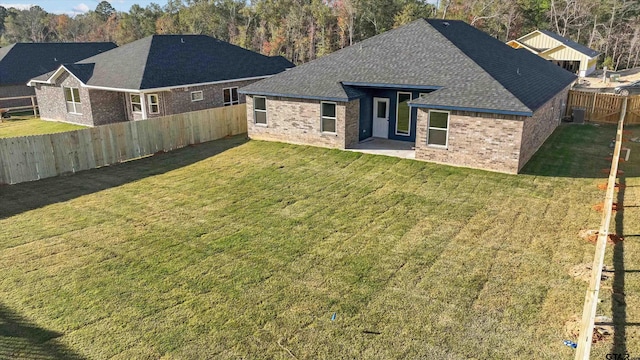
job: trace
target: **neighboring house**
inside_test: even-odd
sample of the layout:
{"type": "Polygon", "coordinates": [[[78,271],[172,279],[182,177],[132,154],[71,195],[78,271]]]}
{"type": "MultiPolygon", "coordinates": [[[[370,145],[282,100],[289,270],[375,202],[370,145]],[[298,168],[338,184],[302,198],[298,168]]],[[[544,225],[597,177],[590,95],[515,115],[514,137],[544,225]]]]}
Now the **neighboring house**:
{"type": "Polygon", "coordinates": [[[244,103],[244,97],[237,92],[238,88],[273,75],[294,66],[283,57],[268,57],[204,35],[153,35],[73,64],[63,65],[54,71],[31,80],[28,84],[35,87],[42,118],[92,126],[116,122],[136,120],[244,103]]]}
{"type": "MultiPolygon", "coordinates": [[[[35,96],[35,90],[26,84],[29,80],[39,75],[55,70],[62,64],[73,63],[116,47],[115,43],[107,42],[96,42],[92,43],[16,43],[0,49],[0,99],[5,98],[28,96],[35,96]]],[[[0,108],[31,105],[31,99],[19,99],[17,100],[0,100],[0,108]]]]}
{"type": "Polygon", "coordinates": [[[241,89],[241,93],[247,94],[248,134],[251,139],[271,140],[336,148],[349,148],[370,137],[385,138],[415,143],[415,157],[421,160],[514,173],[518,172],[559,124],[569,87],[575,79],[574,75],[524,50],[516,50],[462,21],[426,20],[421,19],[399,28],[389,31],[241,89]]]}
{"type": "Polygon", "coordinates": [[[600,53],[587,47],[547,30],[537,30],[515,40],[512,40],[506,43],[516,49],[522,48],[526,49],[563,68],[582,77],[589,76],[596,68],[597,59],[600,53]]]}

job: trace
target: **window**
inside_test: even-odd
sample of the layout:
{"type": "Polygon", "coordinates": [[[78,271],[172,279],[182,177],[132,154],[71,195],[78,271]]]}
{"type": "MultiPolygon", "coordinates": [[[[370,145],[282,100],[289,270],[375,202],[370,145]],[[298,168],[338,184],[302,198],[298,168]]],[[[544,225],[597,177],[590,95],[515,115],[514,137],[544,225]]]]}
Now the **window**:
{"type": "Polygon", "coordinates": [[[141,98],[139,94],[130,94],[130,97],[132,109],[133,112],[142,112],[141,98]]]}
{"type": "Polygon", "coordinates": [[[150,94],[148,95],[149,109],[149,113],[152,114],[158,114],[159,112],[159,99],[157,94],[150,94]]]}
{"type": "Polygon", "coordinates": [[[448,147],[448,131],[449,113],[447,112],[430,110],[428,120],[427,145],[439,147],[448,147]]]}
{"type": "Polygon", "coordinates": [[[201,101],[203,100],[203,91],[194,91],[192,92],[191,93],[191,100],[192,102],[201,101]]]}
{"type": "Polygon", "coordinates": [[[232,105],[239,104],[238,87],[230,87],[232,88],[227,88],[223,89],[223,104],[224,106],[228,106],[232,105]]]}
{"type": "Polygon", "coordinates": [[[382,119],[388,119],[388,100],[384,99],[378,100],[376,98],[376,117],[382,119]]]}
{"type": "Polygon", "coordinates": [[[321,102],[321,131],[323,132],[336,133],[336,104],[327,102],[321,102]]]}
{"type": "Polygon", "coordinates": [[[411,112],[408,103],[412,98],[412,94],[408,92],[398,92],[397,95],[396,130],[396,135],[410,136],[411,120],[411,112]]]}
{"type": "Polygon", "coordinates": [[[68,113],[81,114],[82,110],[79,92],[79,88],[75,88],[63,87],[64,91],[66,103],[66,108],[68,113]]]}
{"type": "Polygon", "coordinates": [[[267,124],[266,97],[256,97],[258,96],[254,97],[254,120],[256,124],[260,124],[265,125],[267,124]]]}

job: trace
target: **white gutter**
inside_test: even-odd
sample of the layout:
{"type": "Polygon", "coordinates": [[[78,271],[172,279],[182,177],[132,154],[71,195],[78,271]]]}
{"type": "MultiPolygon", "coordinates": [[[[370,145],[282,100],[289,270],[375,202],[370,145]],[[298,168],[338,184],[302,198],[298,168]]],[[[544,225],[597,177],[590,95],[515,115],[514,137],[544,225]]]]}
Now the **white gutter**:
{"type": "Polygon", "coordinates": [[[107,87],[92,85],[87,85],[82,82],[82,87],[93,89],[110,91],[127,92],[135,93],[142,92],[146,93],[164,91],[169,91],[175,89],[187,87],[204,86],[209,85],[229,83],[243,81],[256,80],[268,78],[274,75],[269,75],[265,76],[253,77],[226,80],[209,82],[190,84],[177,85],[173,86],[145,89],[133,89],[121,88],[107,87]]]}
{"type": "Polygon", "coordinates": [[[31,79],[27,84],[27,86],[35,86],[31,84],[34,83],[38,83],[53,84],[52,80],[55,78],[59,77],[62,72],[61,70],[63,69],[79,82],[84,86],[84,83],[71,72],[63,65],[61,65],[48,79],[44,81],[42,80],[37,80],[31,79]]]}
{"type": "Polygon", "coordinates": [[[134,93],[168,91],[179,88],[201,86],[230,83],[243,81],[258,80],[268,78],[274,75],[259,76],[218,81],[189,84],[171,86],[147,89],[134,89],[110,87],[92,85],[88,85],[84,83],[71,72],[62,65],[61,67],[45,81],[39,80],[31,80],[26,84],[33,87],[32,83],[37,83],[54,84],[51,80],[55,77],[59,76],[59,73],[62,68],[70,74],[77,80],[80,82],[81,86],[85,88],[110,91],[134,93]]]}

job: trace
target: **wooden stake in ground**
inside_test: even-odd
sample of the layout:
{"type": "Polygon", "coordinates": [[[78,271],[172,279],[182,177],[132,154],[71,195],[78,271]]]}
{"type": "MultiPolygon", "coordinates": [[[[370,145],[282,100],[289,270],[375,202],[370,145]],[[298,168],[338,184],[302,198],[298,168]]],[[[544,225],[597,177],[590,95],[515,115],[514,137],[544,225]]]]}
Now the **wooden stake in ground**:
{"type": "Polygon", "coordinates": [[[596,247],[589,287],[586,293],[578,341],[578,345],[575,357],[576,360],[589,360],[594,326],[599,296],[600,284],[606,246],[611,220],[616,181],[618,170],[619,159],[621,150],[624,121],[627,105],[627,98],[625,98],[622,105],[622,109],[618,124],[615,147],[608,180],[603,210],[603,214],[596,247]]]}

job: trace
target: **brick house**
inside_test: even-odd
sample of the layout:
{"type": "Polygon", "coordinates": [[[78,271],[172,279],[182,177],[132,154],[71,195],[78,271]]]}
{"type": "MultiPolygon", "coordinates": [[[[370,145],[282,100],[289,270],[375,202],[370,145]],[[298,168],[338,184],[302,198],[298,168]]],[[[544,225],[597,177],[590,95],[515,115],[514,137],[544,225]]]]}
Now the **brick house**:
{"type": "Polygon", "coordinates": [[[35,87],[42,118],[92,126],[124,121],[138,120],[174,114],[244,103],[245,97],[237,92],[238,88],[273,75],[294,65],[282,57],[268,57],[204,35],[153,35],[72,64],[62,65],[54,71],[32,79],[28,85],[35,87]]]}
{"type": "MultiPolygon", "coordinates": [[[[117,46],[111,42],[91,42],[87,43],[16,43],[0,49],[0,99],[28,96],[35,96],[34,88],[27,86],[27,82],[34,77],[55,70],[62,64],[73,63],[112,49],[117,46]]],[[[25,99],[0,100],[0,108],[7,108],[31,105],[31,99],[25,99]]]]}
{"type": "Polygon", "coordinates": [[[516,50],[485,33],[461,21],[431,20],[420,19],[402,27],[389,31],[267,79],[251,84],[239,90],[247,96],[248,136],[253,139],[278,141],[343,149],[353,148],[373,139],[381,138],[410,143],[415,150],[415,159],[517,174],[559,124],[569,88],[576,76],[525,50],[516,50]]]}

